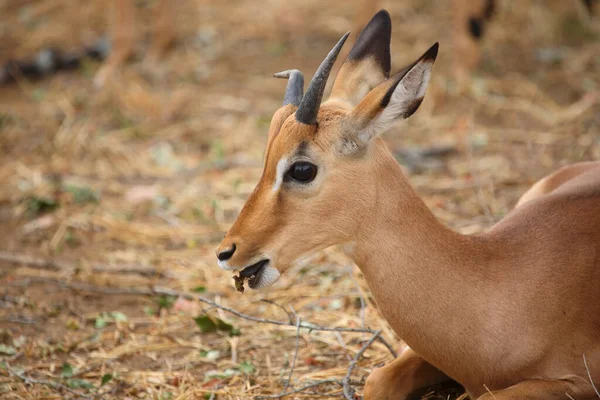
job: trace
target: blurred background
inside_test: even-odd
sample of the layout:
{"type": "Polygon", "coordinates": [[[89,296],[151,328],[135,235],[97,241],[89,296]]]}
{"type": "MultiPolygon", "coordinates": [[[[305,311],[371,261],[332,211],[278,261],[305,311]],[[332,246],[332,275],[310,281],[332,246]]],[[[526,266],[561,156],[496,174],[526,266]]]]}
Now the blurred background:
{"type": "MultiPolygon", "coordinates": [[[[80,397],[169,399],[200,398],[239,399],[278,393],[324,379],[341,380],[367,336],[363,333],[317,332],[260,324],[176,295],[124,293],[159,286],[197,294],[246,314],[285,321],[292,315],[321,326],[383,328],[383,336],[397,347],[398,340],[380,316],[358,269],[336,247],[310,257],[291,270],[269,292],[237,294],[230,273],[217,268],[213,251],[258,180],[270,117],[282,103],[285,81],[272,78],[274,72],[298,67],[309,78],[340,35],[365,23],[378,8],[386,8],[393,18],[392,72],[415,60],[436,41],[440,42],[440,54],[424,104],[413,117],[384,135],[420,195],[441,221],[466,234],[477,233],[491,226],[513,208],[519,196],[535,181],[566,163],[600,159],[600,16],[590,16],[580,0],[496,0],[492,19],[481,18],[483,5],[449,0],[322,1],[174,0],[166,3],[138,0],[114,10],[119,2],[59,0],[0,0],[0,159],[0,360],[0,398],[76,398],[80,397]],[[131,49],[115,61],[116,38],[130,38],[131,49]],[[57,54],[71,59],[69,68],[52,71],[57,54]],[[475,28],[467,21],[474,16],[479,18],[475,28]],[[111,52],[104,39],[113,36],[111,52]],[[28,64],[34,73],[16,68],[28,64]]],[[[351,375],[358,394],[369,371],[393,359],[381,343],[372,345],[351,375]]],[[[340,384],[323,384],[291,397],[341,398],[340,384]]]]}

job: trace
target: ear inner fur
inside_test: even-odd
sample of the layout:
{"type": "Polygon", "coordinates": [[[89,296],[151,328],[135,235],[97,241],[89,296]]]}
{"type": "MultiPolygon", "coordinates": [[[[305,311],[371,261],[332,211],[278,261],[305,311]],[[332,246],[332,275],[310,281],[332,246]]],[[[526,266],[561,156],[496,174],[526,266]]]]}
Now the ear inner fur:
{"type": "Polygon", "coordinates": [[[342,154],[349,154],[364,146],[373,137],[384,132],[396,120],[410,117],[418,108],[422,102],[429,79],[431,67],[437,56],[439,46],[437,42],[416,61],[403,69],[393,77],[382,83],[368,93],[362,100],[349,114],[342,127],[342,138],[339,150],[342,154]]]}

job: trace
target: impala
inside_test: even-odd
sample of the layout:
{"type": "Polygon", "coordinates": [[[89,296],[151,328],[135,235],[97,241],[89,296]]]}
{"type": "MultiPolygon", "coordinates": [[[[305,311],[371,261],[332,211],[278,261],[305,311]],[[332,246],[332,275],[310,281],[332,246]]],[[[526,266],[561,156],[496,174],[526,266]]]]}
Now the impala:
{"type": "Polygon", "coordinates": [[[438,51],[437,42],[413,63],[390,77],[390,47],[391,19],[385,10],[376,14],[360,35],[335,80],[329,101],[320,104],[328,75],[347,34],[336,45],[317,70],[304,95],[302,74],[297,69],[275,75],[289,78],[282,108],[274,114],[268,136],[262,177],[216,252],[220,267],[250,278],[248,284],[253,290],[271,285],[300,256],[337,244],[348,244],[349,254],[362,271],[384,317],[410,348],[388,365],[371,373],[364,388],[366,399],[407,399],[410,393],[429,385],[453,379],[464,386],[472,399],[595,399],[593,381],[600,383],[600,161],[573,168],[571,173],[558,173],[530,193],[529,198],[487,232],[467,237],[442,226],[415,192],[380,136],[398,120],[410,117],[421,105],[438,51]]]}
{"type": "MultiPolygon", "coordinates": [[[[135,0],[112,0],[110,4],[112,8],[111,23],[112,48],[109,58],[96,74],[94,78],[94,85],[101,88],[119,67],[133,55],[136,42],[135,11],[135,0]]],[[[162,55],[175,40],[175,12],[178,2],[171,0],[158,0],[154,12],[152,31],[152,44],[148,52],[147,59],[152,63],[156,63],[162,55]]]]}

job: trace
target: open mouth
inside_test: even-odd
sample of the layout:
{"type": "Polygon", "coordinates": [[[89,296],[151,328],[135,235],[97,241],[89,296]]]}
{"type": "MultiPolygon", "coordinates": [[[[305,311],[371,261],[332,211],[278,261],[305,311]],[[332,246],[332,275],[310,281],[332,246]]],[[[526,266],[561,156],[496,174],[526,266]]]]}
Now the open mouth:
{"type": "Polygon", "coordinates": [[[239,276],[235,277],[234,278],[236,285],[237,290],[243,293],[243,283],[247,278],[249,287],[253,289],[256,287],[260,279],[262,271],[263,271],[265,266],[269,263],[269,259],[265,259],[245,268],[239,272],[239,276]]]}

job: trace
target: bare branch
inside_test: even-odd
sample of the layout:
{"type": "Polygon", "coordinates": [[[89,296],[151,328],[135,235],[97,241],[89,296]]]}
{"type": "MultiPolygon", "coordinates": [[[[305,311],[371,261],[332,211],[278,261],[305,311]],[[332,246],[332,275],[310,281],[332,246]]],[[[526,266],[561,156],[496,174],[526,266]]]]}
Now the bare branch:
{"type": "Polygon", "coordinates": [[[397,352],[395,350],[382,336],[378,336],[377,340],[385,346],[394,358],[397,358],[398,356],[397,352]]]}
{"type": "Polygon", "coordinates": [[[23,373],[19,372],[15,370],[10,366],[8,362],[4,363],[6,369],[9,373],[11,375],[18,378],[28,385],[42,385],[47,386],[60,391],[67,392],[74,395],[78,396],[78,398],[93,399],[98,396],[91,396],[72,389],[62,384],[53,381],[37,379],[27,376],[23,373]]]}
{"type": "Polygon", "coordinates": [[[347,372],[345,376],[342,380],[343,390],[344,397],[348,400],[354,400],[354,389],[350,387],[350,379],[352,372],[357,365],[359,361],[364,353],[377,339],[381,335],[381,331],[379,330],[374,332],[373,336],[366,342],[363,345],[350,364],[347,372]]]}
{"type": "MultiPolygon", "coordinates": [[[[23,254],[0,251],[0,260],[8,263],[24,265],[36,269],[56,271],[75,271],[78,267],[71,263],[64,261],[38,258],[23,254]]],[[[164,275],[152,267],[141,265],[126,265],[112,266],[99,264],[90,265],[90,271],[98,273],[107,273],[129,275],[137,275],[150,277],[155,276],[163,277],[164,275]]]]}
{"type": "MultiPolygon", "coordinates": [[[[289,321],[281,321],[256,317],[242,313],[236,310],[219,304],[207,298],[192,293],[188,293],[158,286],[153,286],[148,289],[116,288],[112,287],[102,287],[80,283],[69,283],[50,278],[29,278],[25,281],[10,283],[16,286],[26,286],[31,283],[41,282],[48,283],[52,283],[60,287],[69,289],[108,294],[134,295],[143,296],[163,295],[168,296],[185,298],[189,300],[196,300],[230,313],[238,317],[254,322],[271,324],[281,326],[291,326],[295,328],[296,324],[289,321]]],[[[334,332],[375,333],[376,331],[370,328],[358,328],[328,327],[316,325],[302,321],[299,327],[311,331],[325,331],[334,332]]]]}
{"type": "Polygon", "coordinates": [[[300,326],[301,321],[299,317],[297,315],[296,320],[296,328],[297,326],[296,335],[295,350],[289,374],[284,388],[283,391],[284,392],[289,388],[292,376],[294,371],[298,353],[299,348],[300,326]]]}
{"type": "Polygon", "coordinates": [[[299,393],[312,388],[315,387],[326,384],[331,384],[335,383],[336,384],[341,385],[341,381],[334,379],[327,379],[329,380],[324,380],[311,383],[298,388],[291,391],[273,395],[266,395],[256,396],[253,398],[257,400],[264,399],[277,399],[282,398],[288,396],[292,394],[299,393]]]}
{"type": "Polygon", "coordinates": [[[376,341],[381,342],[390,352],[393,356],[398,357],[392,346],[381,336],[381,330],[374,330],[370,328],[335,328],[315,325],[301,321],[300,317],[296,315],[296,323],[260,318],[245,314],[233,309],[219,304],[209,299],[195,294],[177,291],[172,289],[156,286],[146,289],[101,287],[88,284],[72,282],[66,282],[51,278],[30,278],[23,281],[10,283],[15,286],[28,286],[32,283],[40,282],[51,283],[63,288],[108,294],[114,294],[148,296],[160,295],[185,298],[189,300],[197,300],[213,307],[230,313],[238,317],[254,322],[271,324],[281,326],[294,326],[296,330],[296,342],[294,355],[286,384],[282,394],[255,397],[259,399],[280,398],[309,389],[316,386],[328,383],[335,383],[342,386],[345,398],[353,400],[354,390],[350,386],[350,376],[367,349],[376,341]],[[326,380],[317,382],[286,392],[290,385],[296,362],[299,349],[299,338],[301,328],[313,331],[368,333],[372,334],[371,338],[364,344],[349,365],[347,373],[342,380],[326,380]]]}
{"type": "Polygon", "coordinates": [[[267,299],[261,299],[260,301],[265,303],[273,305],[279,308],[285,312],[288,317],[289,321],[291,322],[295,319],[291,318],[293,317],[292,313],[288,312],[283,306],[279,304],[274,301],[267,299]]]}

